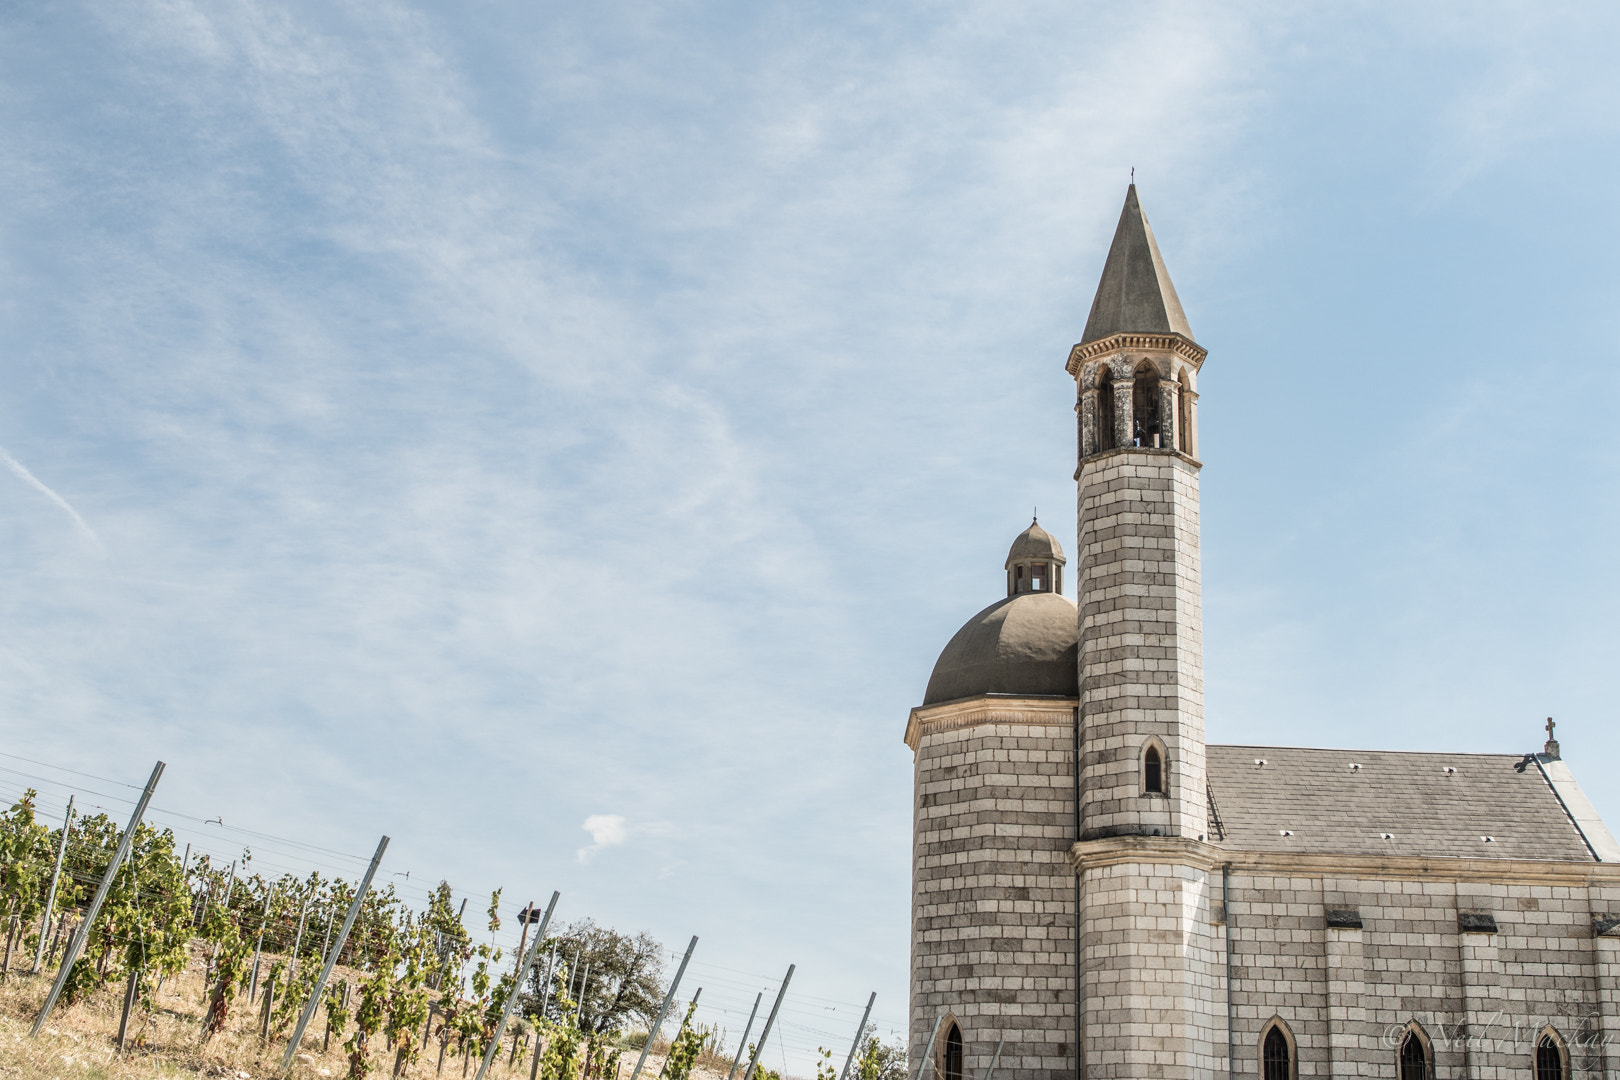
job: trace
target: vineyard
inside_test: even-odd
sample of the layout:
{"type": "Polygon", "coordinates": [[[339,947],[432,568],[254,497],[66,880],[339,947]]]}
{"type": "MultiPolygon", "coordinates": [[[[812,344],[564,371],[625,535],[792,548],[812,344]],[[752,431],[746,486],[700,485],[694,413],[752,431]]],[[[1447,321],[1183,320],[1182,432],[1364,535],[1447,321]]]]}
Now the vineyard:
{"type": "MultiPolygon", "coordinates": [[[[693,938],[672,977],[665,979],[670,953],[646,934],[626,935],[581,918],[562,926],[551,921],[557,902],[504,907],[500,888],[470,907],[444,880],[411,896],[377,878],[386,836],[362,875],[265,869],[249,844],[229,857],[177,839],[174,828],[147,817],[161,762],[126,822],[68,799],[47,821],[39,788],[25,787],[0,817],[0,910],[5,917],[0,987],[0,1077],[270,1076],[331,1077],[448,1077],[463,1080],[783,1080],[761,1060],[789,992],[792,967],[776,989],[774,1005],[761,990],[739,1038],[728,1050],[726,1027],[700,1017],[701,986],[684,1001],[679,991],[698,941],[693,938]]],[[[845,1054],[817,1048],[816,1080],[906,1080],[904,1050],[876,1036],[870,1002],[845,1054]]],[[[268,838],[283,857],[290,841],[268,838]]]]}

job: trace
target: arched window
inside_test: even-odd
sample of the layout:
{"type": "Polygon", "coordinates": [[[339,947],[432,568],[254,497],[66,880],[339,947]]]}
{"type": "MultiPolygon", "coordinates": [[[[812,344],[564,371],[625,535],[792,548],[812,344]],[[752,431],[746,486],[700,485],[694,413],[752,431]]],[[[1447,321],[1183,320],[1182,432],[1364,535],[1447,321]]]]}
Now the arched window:
{"type": "Polygon", "coordinates": [[[1179,435],[1178,449],[1189,456],[1194,456],[1191,416],[1192,402],[1189,383],[1184,370],[1179,376],[1177,428],[1179,435]]]}
{"type": "Polygon", "coordinates": [[[943,1080],[963,1080],[964,1068],[963,1040],[959,1028],[952,1022],[946,1037],[943,1066],[943,1080]]]}
{"type": "Polygon", "coordinates": [[[1151,363],[1143,363],[1135,372],[1132,394],[1133,409],[1132,426],[1132,440],[1134,445],[1141,447],[1157,447],[1159,443],[1159,377],[1156,368],[1151,363]]]}
{"type": "Polygon", "coordinates": [[[1115,448],[1115,405],[1112,369],[1105,363],[1098,366],[1096,378],[1097,405],[1096,410],[1096,451],[1100,452],[1115,448]]]}
{"type": "Polygon", "coordinates": [[[1567,1075],[1566,1062],[1566,1048],[1557,1033],[1545,1028],[1536,1046],[1535,1061],[1535,1080],[1566,1080],[1567,1075]]]}
{"type": "Polygon", "coordinates": [[[1163,757],[1158,747],[1154,745],[1149,745],[1144,752],[1143,761],[1143,788],[1146,793],[1165,794],[1163,771],[1163,757]]]}
{"type": "Polygon", "coordinates": [[[1274,1023],[1267,1030],[1262,1043],[1262,1080],[1294,1080],[1294,1068],[1293,1049],[1288,1038],[1280,1024],[1274,1023]]]}
{"type": "Polygon", "coordinates": [[[1432,1066],[1428,1041],[1423,1035],[1420,1028],[1415,1024],[1410,1025],[1400,1045],[1398,1062],[1399,1072],[1399,1080],[1432,1080],[1432,1066]]]}

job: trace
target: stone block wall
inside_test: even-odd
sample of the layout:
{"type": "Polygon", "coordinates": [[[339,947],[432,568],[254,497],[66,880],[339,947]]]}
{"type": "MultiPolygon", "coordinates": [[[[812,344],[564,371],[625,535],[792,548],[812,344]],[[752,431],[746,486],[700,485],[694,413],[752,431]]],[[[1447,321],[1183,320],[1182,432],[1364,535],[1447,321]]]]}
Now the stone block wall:
{"type": "Polygon", "coordinates": [[[1066,857],[1074,836],[1073,779],[1073,701],[1026,704],[949,705],[916,713],[911,739],[915,752],[915,778],[910,1055],[913,1076],[936,1018],[943,1012],[955,1018],[964,1039],[966,1078],[982,1077],[998,1039],[1006,1039],[995,1080],[1072,1080],[1074,1015],[1073,874],[1066,857]]]}
{"type": "Polygon", "coordinates": [[[1260,1076],[1259,1041],[1273,1016],[1284,1020],[1297,1043],[1299,1077],[1396,1077],[1396,1052],[1405,1026],[1416,1020],[1432,1041],[1436,1080],[1534,1080],[1534,1049],[1542,1028],[1551,1023],[1569,1045],[1571,1075],[1616,1075],[1614,1051],[1620,1044],[1614,988],[1620,984],[1620,939],[1594,931],[1594,920],[1620,914],[1620,883],[1584,882],[1580,866],[1565,874],[1549,871],[1540,881],[1517,862],[1493,882],[1435,874],[1421,878],[1233,871],[1231,885],[1235,1077],[1260,1076]],[[1362,926],[1327,926],[1325,912],[1354,912],[1362,926]],[[1463,930],[1458,918],[1465,913],[1473,926],[1495,926],[1495,932],[1463,930]]]}
{"type": "Polygon", "coordinates": [[[1082,835],[1088,838],[1130,835],[1163,835],[1198,840],[1208,831],[1204,747],[1198,463],[1174,451],[1130,448],[1105,452],[1082,463],[1079,478],[1078,592],[1081,624],[1080,681],[1083,723],[1082,835]],[[1168,799],[1143,795],[1140,768],[1143,746],[1151,735],[1163,741],[1167,752],[1168,799]]]}
{"type": "Polygon", "coordinates": [[[1126,860],[1086,869],[1082,886],[1083,1002],[1086,1076],[1095,1080],[1178,1080],[1214,1076],[1224,1071],[1226,1052],[1225,1027],[1224,949],[1213,912],[1209,872],[1199,867],[1145,857],[1140,861],[1126,860]]]}

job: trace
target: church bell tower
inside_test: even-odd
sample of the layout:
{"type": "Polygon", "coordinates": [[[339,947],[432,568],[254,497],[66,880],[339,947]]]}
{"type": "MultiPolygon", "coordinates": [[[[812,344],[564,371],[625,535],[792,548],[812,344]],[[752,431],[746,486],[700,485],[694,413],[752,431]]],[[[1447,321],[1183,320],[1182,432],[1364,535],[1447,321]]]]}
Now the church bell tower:
{"type": "Polygon", "coordinates": [[[1079,427],[1077,585],[1079,616],[1080,804],[1071,861],[1077,876],[1081,1080],[1194,1080],[1225,1069],[1225,1018],[1213,992],[1225,953],[1216,920],[1219,878],[1211,885],[1203,707],[1197,415],[1197,377],[1206,351],[1196,343],[1133,185],[1128,191],[1081,341],[1070,352],[1066,368],[1077,381],[1079,427]]]}
{"type": "Polygon", "coordinates": [[[1135,835],[1203,839],[1206,828],[1199,536],[1199,469],[1196,438],[1196,378],[1206,351],[1196,344],[1132,184],[1127,195],[1081,342],[1072,348],[1066,367],[1078,382],[1079,435],[1077,579],[1081,640],[1082,765],[1080,839],[1135,835]]]}

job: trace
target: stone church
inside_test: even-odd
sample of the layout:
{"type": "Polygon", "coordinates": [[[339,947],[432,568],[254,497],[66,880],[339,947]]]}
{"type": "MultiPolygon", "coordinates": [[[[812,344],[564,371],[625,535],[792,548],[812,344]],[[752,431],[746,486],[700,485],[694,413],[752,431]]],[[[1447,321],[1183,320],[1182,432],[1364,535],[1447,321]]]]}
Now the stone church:
{"type": "Polygon", "coordinates": [[[1006,596],[971,617],[944,648],[904,734],[915,761],[909,1044],[913,1076],[939,1080],[1128,1080],[1214,1078],[1378,1077],[1393,1080],[1568,1080],[1579,1073],[1620,1077],[1620,850],[1561,759],[1551,720],[1542,752],[1514,755],[1208,745],[1204,737],[1199,510],[1198,376],[1207,354],[1194,337],[1132,185],[1080,341],[1066,357],[1078,390],[1077,565],[1069,569],[1061,543],[1036,523],[1015,538],[1004,565],[1006,596]],[[1065,572],[1074,575],[1078,605],[1062,595],[1065,572]]]}

